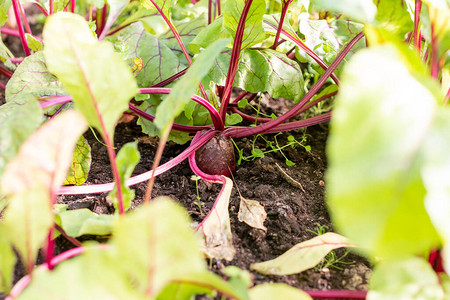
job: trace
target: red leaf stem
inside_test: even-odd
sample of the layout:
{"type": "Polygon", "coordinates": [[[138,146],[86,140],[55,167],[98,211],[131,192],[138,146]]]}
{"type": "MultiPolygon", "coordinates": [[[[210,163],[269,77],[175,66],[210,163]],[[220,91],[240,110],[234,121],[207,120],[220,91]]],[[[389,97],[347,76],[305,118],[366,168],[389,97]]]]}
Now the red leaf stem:
{"type": "Polygon", "coordinates": [[[450,88],[449,88],[446,95],[444,99],[444,105],[446,105],[450,97],[450,88]]]}
{"type": "MultiPolygon", "coordinates": [[[[210,126],[192,126],[177,124],[173,124],[172,129],[175,130],[185,132],[193,133],[204,130],[212,129],[212,127],[210,126]]],[[[152,122],[155,118],[156,117],[143,111],[138,108],[132,104],[129,104],[129,106],[130,110],[139,116],[152,122]]]]}
{"type": "Polygon", "coordinates": [[[188,68],[185,68],[185,69],[170,77],[152,86],[153,87],[162,87],[168,84],[184,75],[187,71],[188,68]]]}
{"type": "Polygon", "coordinates": [[[2,83],[0,81],[0,88],[4,90],[6,89],[6,86],[2,83]]]}
{"type": "MultiPolygon", "coordinates": [[[[195,94],[191,96],[192,99],[206,108],[210,114],[213,123],[215,128],[217,129],[221,128],[225,128],[223,122],[214,106],[211,103],[199,96],[195,94]]],[[[157,87],[155,88],[149,87],[151,88],[141,88],[140,91],[141,94],[168,94],[173,90],[170,88],[161,88],[157,87]]]]}
{"type": "Polygon", "coordinates": [[[29,25],[23,6],[21,4],[20,0],[18,3],[18,4],[21,16],[22,16],[24,24],[24,26],[26,30],[29,34],[32,34],[30,25],[29,25]]]}
{"type": "Polygon", "coordinates": [[[419,28],[420,16],[420,14],[422,6],[422,0],[416,0],[415,2],[414,21],[414,29],[413,33],[414,41],[414,45],[420,56],[421,46],[421,36],[419,28]]]}
{"type": "Polygon", "coordinates": [[[71,0],[71,12],[74,13],[75,13],[76,1],[77,0],[71,0]]]}
{"type": "Polygon", "coordinates": [[[22,58],[10,58],[10,61],[15,64],[19,64],[23,62],[24,59],[22,58]]]}
{"type": "MultiPolygon", "coordinates": [[[[244,31],[245,27],[245,21],[252,3],[252,0],[246,0],[243,10],[240,17],[235,36],[231,55],[230,62],[225,85],[224,90],[221,101],[221,106],[219,112],[221,119],[225,120],[227,108],[230,98],[232,89],[232,85],[238,68],[243,38],[244,31]]],[[[221,131],[225,128],[220,128],[221,131]]]]}
{"type": "MultiPolygon", "coordinates": [[[[52,259],[52,265],[56,265],[68,259],[81,254],[85,252],[89,248],[83,247],[77,247],[79,248],[74,248],[64,252],[57,256],[52,259]]],[[[28,274],[19,280],[14,286],[11,291],[9,295],[5,300],[12,300],[18,297],[23,290],[28,286],[31,281],[31,278],[28,274]]],[[[106,249],[111,247],[105,244],[100,244],[91,248],[106,249]]],[[[38,267],[40,270],[49,269],[48,263],[44,263],[38,267]]]]}
{"type": "Polygon", "coordinates": [[[351,290],[302,290],[309,295],[314,298],[327,299],[366,299],[367,293],[367,291],[351,290]]]}
{"type": "MultiPolygon", "coordinates": [[[[160,166],[155,170],[154,175],[152,170],[138,175],[134,176],[127,180],[126,185],[131,186],[148,180],[153,176],[157,176],[169,170],[180,163],[187,158],[191,154],[197,150],[213,137],[219,131],[213,130],[209,130],[202,133],[200,138],[195,143],[191,142],[190,146],[173,159],[160,166]]],[[[113,182],[109,183],[101,184],[90,185],[74,186],[63,186],[59,189],[58,194],[88,194],[101,193],[108,192],[112,190],[114,186],[113,182]]]]}
{"type": "Polygon", "coordinates": [[[48,17],[49,14],[48,13],[45,9],[46,8],[42,7],[40,3],[34,2],[35,6],[46,16],[44,17],[48,17]]]}
{"type": "Polygon", "coordinates": [[[11,71],[4,67],[0,65],[0,74],[3,75],[8,78],[11,78],[13,74],[11,71]]]}
{"type": "MultiPolygon", "coordinates": [[[[192,61],[184,44],[179,34],[176,29],[172,23],[164,13],[160,7],[158,6],[154,0],[150,0],[155,7],[163,18],[165,22],[169,27],[177,41],[190,67],[192,65],[192,61]]],[[[200,81],[199,87],[202,94],[204,98],[208,100],[208,98],[205,90],[203,86],[200,81]]]]}
{"type": "Polygon", "coordinates": [[[22,21],[20,15],[20,5],[19,0],[12,0],[13,8],[16,20],[19,33],[19,35],[24,51],[26,56],[29,56],[31,53],[29,46],[26,40],[25,33],[23,28],[22,21]]]}
{"type": "Polygon", "coordinates": [[[274,43],[271,48],[275,50],[276,49],[278,45],[278,41],[280,37],[282,27],[284,23],[285,16],[287,12],[289,6],[292,2],[294,0],[290,0],[286,1],[282,1],[282,10],[280,18],[279,27],[278,25],[277,32],[275,38],[274,43]]]}
{"type": "MultiPolygon", "coordinates": [[[[13,36],[20,37],[20,32],[16,30],[8,28],[3,27],[1,28],[0,29],[1,33],[2,33],[13,36]]],[[[34,36],[32,37],[41,42],[43,42],[43,40],[37,36],[32,35],[34,36]]]]}

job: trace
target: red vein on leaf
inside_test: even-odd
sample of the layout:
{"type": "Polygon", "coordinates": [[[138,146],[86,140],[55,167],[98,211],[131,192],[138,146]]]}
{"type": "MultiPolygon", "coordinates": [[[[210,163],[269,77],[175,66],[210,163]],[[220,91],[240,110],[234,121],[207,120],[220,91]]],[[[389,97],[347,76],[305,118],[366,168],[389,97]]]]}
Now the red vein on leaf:
{"type": "Polygon", "coordinates": [[[116,183],[117,189],[117,196],[118,202],[119,214],[124,214],[123,196],[122,192],[121,181],[116,161],[116,157],[113,144],[107,131],[94,94],[93,93],[90,82],[87,79],[85,71],[80,63],[79,64],[80,60],[78,59],[77,52],[73,49],[72,49],[77,63],[84,80],[90,96],[92,102],[98,118],[102,129],[105,142],[107,146],[107,150],[111,165],[114,178],[116,183]]]}

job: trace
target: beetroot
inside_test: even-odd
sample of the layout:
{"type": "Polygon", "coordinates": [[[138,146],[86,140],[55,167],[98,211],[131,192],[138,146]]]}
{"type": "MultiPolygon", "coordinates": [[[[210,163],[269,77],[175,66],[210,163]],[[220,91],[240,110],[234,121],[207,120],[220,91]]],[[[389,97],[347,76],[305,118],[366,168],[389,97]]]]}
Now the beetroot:
{"type": "Polygon", "coordinates": [[[208,174],[213,175],[223,175],[229,177],[236,169],[236,165],[234,149],[233,145],[230,139],[224,137],[220,135],[216,135],[207,143],[197,150],[195,156],[196,162],[200,170],[208,174]]]}

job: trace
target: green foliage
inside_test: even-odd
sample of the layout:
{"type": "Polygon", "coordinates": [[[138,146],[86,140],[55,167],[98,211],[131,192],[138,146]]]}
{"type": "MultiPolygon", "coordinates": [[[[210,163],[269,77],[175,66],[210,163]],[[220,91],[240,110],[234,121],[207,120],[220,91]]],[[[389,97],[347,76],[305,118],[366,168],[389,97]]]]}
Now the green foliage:
{"type": "Polygon", "coordinates": [[[344,237],[335,233],[329,232],[315,237],[307,241],[299,243],[277,258],[265,262],[255,263],[251,265],[251,269],[264,274],[273,275],[288,275],[302,272],[315,266],[332,250],[343,247],[353,247],[353,245],[344,237]]]}
{"type": "MultiPolygon", "coordinates": [[[[262,91],[266,91],[274,98],[283,97],[297,101],[300,100],[304,93],[303,88],[303,80],[301,68],[296,62],[289,59],[282,53],[268,49],[263,50],[255,49],[249,49],[241,52],[241,58],[235,79],[233,85],[241,88],[247,91],[256,93],[262,91]]],[[[216,84],[222,85],[225,83],[229,62],[230,64],[231,53],[227,51],[223,53],[216,59],[216,63],[209,75],[216,84]]]]}
{"type": "Polygon", "coordinates": [[[375,300],[414,299],[432,300],[437,299],[444,299],[444,293],[442,288],[439,283],[438,277],[428,262],[422,258],[414,257],[409,257],[399,260],[389,260],[379,263],[375,268],[370,280],[370,290],[367,296],[367,300],[375,300]]]}
{"type": "MultiPolygon", "coordinates": [[[[196,19],[179,22],[174,23],[184,45],[189,45],[197,36],[202,29],[206,27],[207,23],[205,13],[196,18],[196,19]]],[[[164,44],[177,56],[179,61],[181,65],[187,66],[186,58],[184,56],[180,47],[171,30],[166,31],[166,32],[159,36],[159,38],[163,44],[164,44]]],[[[189,55],[193,56],[195,54],[191,51],[188,51],[189,55]]],[[[217,36],[214,37],[216,38],[210,42],[213,42],[217,40],[217,36]]],[[[166,63],[171,60],[165,60],[166,63]]]]}
{"type": "Polygon", "coordinates": [[[3,26],[5,23],[7,19],[7,14],[11,5],[11,0],[5,0],[0,3],[0,26],[3,26]]]}
{"type": "Polygon", "coordinates": [[[277,283],[269,283],[256,286],[249,291],[250,299],[253,300],[260,300],[281,299],[304,300],[310,300],[312,299],[309,295],[302,291],[285,284],[277,283]]]}
{"type": "MultiPolygon", "coordinates": [[[[131,201],[135,198],[135,191],[130,189],[126,184],[126,182],[130,177],[135,167],[140,161],[140,156],[139,152],[137,148],[137,141],[126,144],[121,148],[116,157],[116,161],[119,173],[121,183],[121,187],[123,199],[124,210],[129,209],[131,205],[131,201]]],[[[113,190],[108,194],[115,207],[117,212],[118,208],[117,187],[115,186],[113,190]]]]}
{"type": "MultiPolygon", "coordinates": [[[[264,0],[253,0],[246,18],[245,21],[245,27],[242,42],[242,49],[246,49],[263,41],[265,37],[264,30],[262,24],[263,19],[266,9],[266,4],[264,0]]],[[[223,12],[223,27],[235,38],[236,33],[239,21],[245,4],[245,0],[227,0],[224,5],[223,12]]]]}
{"type": "Polygon", "coordinates": [[[83,184],[86,180],[90,169],[91,161],[91,148],[86,139],[81,135],[75,147],[72,163],[69,171],[64,182],[64,185],[72,184],[79,185],[83,184]]]}
{"type": "Polygon", "coordinates": [[[86,21],[80,16],[68,13],[59,13],[49,17],[43,32],[44,40],[46,46],[44,52],[49,70],[56,75],[63,84],[65,88],[72,96],[77,109],[81,111],[91,126],[95,127],[103,136],[108,135],[112,138],[114,134],[114,126],[121,115],[128,107],[128,102],[137,92],[137,85],[127,65],[113,49],[111,44],[104,42],[98,42],[93,35],[86,21]]]}
{"type": "Polygon", "coordinates": [[[342,1],[326,0],[316,0],[311,2],[315,9],[330,11],[343,14],[349,17],[353,20],[361,22],[371,22],[374,20],[376,12],[376,7],[372,0],[346,0],[342,1]]]}
{"type": "MultiPolygon", "coordinates": [[[[329,65],[336,57],[342,49],[355,35],[363,30],[364,26],[361,24],[347,20],[312,20],[308,14],[301,14],[299,21],[299,31],[304,37],[304,43],[318,55],[329,65]]],[[[302,62],[306,62],[313,63],[317,72],[323,74],[323,70],[317,65],[313,59],[302,50],[298,49],[296,52],[296,57],[302,62]]],[[[365,39],[361,39],[352,49],[348,56],[346,56],[346,61],[350,58],[352,54],[365,47],[365,39]]],[[[340,68],[334,73],[339,74],[340,68]]]]}
{"type": "Polygon", "coordinates": [[[55,218],[56,223],[64,230],[66,234],[72,237],[78,237],[84,235],[104,235],[111,234],[114,225],[118,217],[114,215],[99,215],[87,209],[66,210],[66,206],[63,208],[59,208],[55,218]]]}
{"type": "Polygon", "coordinates": [[[1,256],[0,263],[0,293],[8,293],[10,289],[13,279],[14,268],[16,263],[16,257],[12,247],[6,235],[4,226],[0,224],[0,258],[1,256]]]}
{"type": "Polygon", "coordinates": [[[364,249],[372,257],[382,257],[386,258],[425,253],[434,245],[439,244],[435,230],[425,209],[423,200],[426,190],[420,172],[419,150],[432,123],[436,108],[436,102],[433,92],[415,78],[406,64],[406,60],[398,49],[389,44],[362,51],[351,60],[343,74],[343,83],[339,93],[332,123],[330,141],[327,149],[330,166],[327,173],[327,193],[333,219],[338,229],[364,249]],[[371,112],[367,115],[361,113],[361,111],[371,112]]]}
{"type": "Polygon", "coordinates": [[[8,162],[13,159],[22,143],[36,130],[43,120],[43,114],[38,102],[32,98],[27,101],[24,101],[20,103],[14,102],[9,102],[1,106],[0,107],[0,174],[1,176],[8,162]]]}
{"type": "Polygon", "coordinates": [[[141,23],[135,23],[120,32],[118,36],[119,42],[123,47],[122,55],[130,66],[132,65],[135,58],[140,58],[143,62],[143,68],[136,77],[137,82],[140,87],[148,87],[170,77],[179,71],[180,63],[177,57],[171,49],[166,46],[161,40],[146,31],[141,23]]]}
{"type": "Polygon", "coordinates": [[[6,101],[9,102],[29,94],[35,97],[53,96],[65,94],[64,88],[58,80],[47,68],[47,66],[43,52],[38,52],[25,58],[23,62],[19,65],[11,78],[7,84],[5,93],[6,101]]]}
{"type": "Polygon", "coordinates": [[[37,52],[43,50],[43,46],[42,42],[38,40],[33,36],[30,34],[26,33],[26,39],[29,46],[32,51],[37,52]]]}
{"type": "Polygon", "coordinates": [[[46,238],[52,225],[51,198],[62,183],[70,165],[73,149],[81,133],[87,128],[82,116],[74,111],[70,111],[60,115],[45,124],[22,144],[18,153],[7,166],[1,179],[1,192],[7,196],[8,206],[1,224],[11,244],[17,249],[29,271],[31,271],[35,260],[37,252],[46,238]]]}
{"type": "Polygon", "coordinates": [[[186,104],[190,101],[191,97],[196,91],[200,80],[206,75],[213,64],[217,56],[229,41],[226,39],[221,39],[208,46],[196,59],[193,64],[188,70],[185,76],[175,84],[171,93],[158,107],[156,111],[155,125],[163,132],[170,124],[183,110],[186,104]]]}

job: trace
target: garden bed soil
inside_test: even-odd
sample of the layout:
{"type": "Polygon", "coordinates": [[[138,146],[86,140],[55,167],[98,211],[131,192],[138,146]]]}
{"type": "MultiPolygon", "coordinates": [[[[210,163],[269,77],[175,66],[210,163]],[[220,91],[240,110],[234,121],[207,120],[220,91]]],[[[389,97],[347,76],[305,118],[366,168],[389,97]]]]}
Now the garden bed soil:
{"type": "MultiPolygon", "coordinates": [[[[326,166],[325,147],[328,129],[325,124],[306,129],[311,152],[306,152],[301,146],[294,149],[286,148],[284,152],[289,159],[295,162],[295,166],[288,167],[283,156],[279,153],[272,153],[254,161],[243,161],[234,176],[234,186],[229,207],[234,246],[237,252],[234,260],[230,262],[215,260],[208,262],[214,272],[221,274],[221,270],[228,265],[234,265],[245,270],[249,270],[252,263],[270,260],[282,254],[296,244],[314,237],[319,226],[325,226],[332,231],[332,226],[324,199],[325,186],[324,177],[326,166]],[[263,205],[267,213],[265,224],[267,232],[253,228],[238,220],[238,212],[240,199],[237,187],[244,198],[256,200],[263,205]],[[280,168],[299,184],[295,184],[284,175],[280,168]]],[[[351,289],[366,290],[370,269],[366,260],[356,255],[349,254],[342,260],[349,264],[338,264],[328,268],[308,270],[300,274],[285,276],[267,276],[251,271],[255,284],[271,282],[283,282],[302,289],[351,289]]],[[[196,203],[197,191],[188,162],[184,162],[156,178],[151,197],[169,196],[182,204],[188,211],[194,222],[200,222],[213,204],[221,188],[221,184],[211,184],[200,180],[198,187],[199,196],[204,204],[201,211],[196,203]]],[[[139,140],[140,162],[134,172],[134,176],[150,170],[159,139],[146,136],[140,131],[140,127],[133,122],[118,124],[115,137],[117,150],[129,141],[139,140]]],[[[86,136],[92,148],[93,160],[88,182],[92,184],[109,182],[113,180],[105,146],[95,139],[91,131],[86,136]]],[[[97,213],[113,213],[113,207],[104,194],[84,196],[59,196],[58,203],[67,203],[70,209],[88,208],[97,213]]],[[[161,164],[168,161],[183,151],[186,146],[169,143],[165,149],[161,164]]],[[[142,205],[147,183],[142,183],[135,186],[136,198],[133,202],[133,207],[142,205]]],[[[254,138],[250,137],[237,140],[237,145],[248,153],[254,138]]],[[[287,134],[276,137],[282,145],[287,143],[287,134]]],[[[303,133],[300,131],[290,133],[300,141],[303,133]]],[[[256,146],[264,151],[266,145],[258,139],[256,146]]],[[[346,249],[340,249],[335,251],[338,257],[344,255],[346,249]]],[[[268,135],[269,140],[274,135],[268,135]]]]}
{"type": "MultiPolygon", "coordinates": [[[[281,153],[274,152],[253,161],[243,161],[234,176],[234,185],[229,208],[236,256],[232,262],[213,260],[208,263],[213,271],[219,274],[226,265],[234,265],[251,272],[255,284],[271,282],[282,282],[301,289],[312,289],[325,290],[329,289],[366,290],[371,271],[366,259],[350,253],[343,260],[349,264],[339,264],[326,268],[311,269],[296,275],[282,276],[267,276],[249,270],[251,264],[272,259],[282,254],[296,244],[314,237],[319,226],[333,230],[325,201],[325,189],[324,174],[327,164],[325,151],[328,129],[326,123],[308,128],[306,132],[311,151],[307,152],[303,147],[285,148],[283,153],[296,165],[288,167],[281,153]],[[237,187],[244,198],[260,201],[267,213],[265,224],[267,232],[253,228],[239,221],[237,216],[240,200],[237,187]],[[294,180],[289,179],[281,170],[294,180]]],[[[156,178],[152,196],[169,196],[185,206],[194,222],[200,222],[213,204],[221,188],[221,184],[211,184],[200,180],[198,187],[199,196],[204,204],[201,211],[196,203],[197,191],[188,162],[184,162],[156,178]]],[[[150,170],[159,139],[146,136],[141,131],[135,120],[117,125],[115,137],[115,145],[117,150],[127,142],[138,140],[141,159],[133,174],[139,174],[150,170]]],[[[106,149],[89,130],[85,135],[92,148],[92,164],[88,180],[89,185],[113,181],[106,149]]],[[[81,196],[58,196],[58,202],[67,204],[69,209],[88,208],[97,213],[113,213],[113,207],[104,194],[81,196]]],[[[168,161],[183,151],[187,147],[169,142],[164,151],[161,164],[168,161]]],[[[266,113],[284,113],[287,101],[269,101],[272,105],[266,105],[266,113]]],[[[133,208],[142,204],[147,184],[142,183],[133,187],[136,191],[136,198],[133,202],[133,208]]],[[[289,133],[300,141],[304,133],[299,130],[294,132],[284,133],[276,137],[281,145],[286,144],[289,133]]],[[[253,137],[235,140],[239,148],[244,148],[246,155],[250,154],[253,137]]],[[[57,242],[57,252],[67,250],[70,244],[60,236],[57,242]]],[[[9,47],[13,44],[20,46],[19,38],[9,37],[5,42],[9,47]]],[[[15,281],[24,275],[24,270],[18,265],[15,276],[15,281]]],[[[258,138],[255,146],[263,151],[267,144],[258,138]]],[[[346,249],[337,249],[336,253],[338,257],[344,255],[346,249]]],[[[4,103],[4,91],[0,89],[0,103],[4,103]]],[[[268,140],[273,140],[273,135],[267,135],[268,140]]],[[[6,83],[6,79],[0,76],[0,81],[6,83]]]]}

